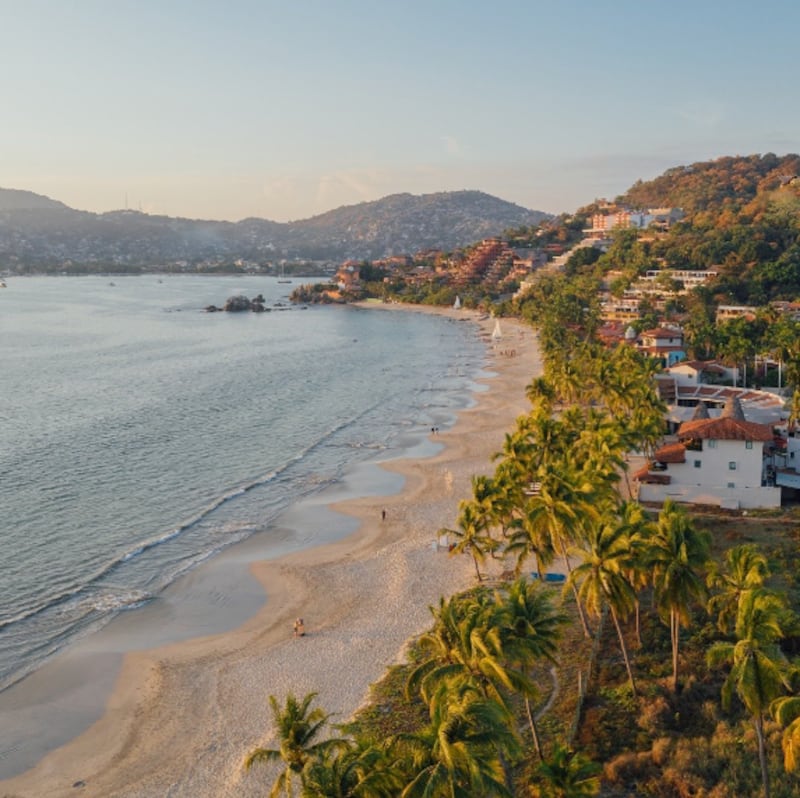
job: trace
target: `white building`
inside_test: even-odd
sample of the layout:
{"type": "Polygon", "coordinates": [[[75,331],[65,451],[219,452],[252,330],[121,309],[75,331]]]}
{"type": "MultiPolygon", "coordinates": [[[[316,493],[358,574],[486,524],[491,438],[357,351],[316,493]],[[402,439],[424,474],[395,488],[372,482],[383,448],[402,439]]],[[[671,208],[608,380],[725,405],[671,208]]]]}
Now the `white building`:
{"type": "Polygon", "coordinates": [[[781,506],[781,488],[774,485],[770,463],[774,441],[773,431],[769,425],[746,421],[738,397],[731,395],[718,418],[710,418],[705,403],[698,404],[693,418],[680,426],[676,442],[665,445],[655,453],[653,459],[634,476],[639,485],[639,501],[661,503],[668,497],[677,502],[712,505],[730,509],[773,508],[781,506]]]}

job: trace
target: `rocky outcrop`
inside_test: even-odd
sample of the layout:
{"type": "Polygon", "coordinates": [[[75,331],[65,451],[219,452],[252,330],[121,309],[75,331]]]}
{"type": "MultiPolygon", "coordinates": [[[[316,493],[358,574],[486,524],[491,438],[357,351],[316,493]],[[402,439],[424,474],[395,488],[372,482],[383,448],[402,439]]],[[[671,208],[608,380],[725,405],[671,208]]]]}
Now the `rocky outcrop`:
{"type": "Polygon", "coordinates": [[[205,311],[210,312],[226,311],[229,312],[267,312],[272,309],[265,307],[265,299],[261,293],[252,299],[244,295],[238,295],[229,297],[222,308],[212,305],[206,306],[205,311]]]}

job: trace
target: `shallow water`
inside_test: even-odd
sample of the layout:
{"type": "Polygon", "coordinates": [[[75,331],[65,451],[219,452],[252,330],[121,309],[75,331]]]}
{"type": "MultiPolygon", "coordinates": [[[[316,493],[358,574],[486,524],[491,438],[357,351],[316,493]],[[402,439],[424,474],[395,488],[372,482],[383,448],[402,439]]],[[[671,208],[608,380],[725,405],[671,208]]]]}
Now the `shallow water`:
{"type": "MultiPolygon", "coordinates": [[[[249,539],[272,550],[310,545],[347,529],[331,527],[330,518],[290,536],[274,522],[290,507],[341,481],[357,463],[400,455],[423,446],[432,426],[446,426],[467,402],[484,360],[484,347],[470,324],[422,314],[372,312],[349,307],[278,308],[267,314],[206,314],[200,309],[235,294],[264,295],[268,306],[285,305],[288,286],[266,277],[113,277],[11,278],[0,296],[0,560],[0,689],[10,686],[121,613],[136,610],[155,615],[180,605],[185,614],[164,637],[207,632],[220,619],[231,622],[225,596],[190,580],[176,581],[235,543],[249,539]],[[183,585],[183,598],[165,602],[171,585],[183,585]]],[[[241,585],[254,604],[263,596],[258,587],[241,585]]],[[[364,491],[389,490],[384,476],[364,491]]],[[[250,612],[250,603],[239,598],[241,613],[250,612]]]]}

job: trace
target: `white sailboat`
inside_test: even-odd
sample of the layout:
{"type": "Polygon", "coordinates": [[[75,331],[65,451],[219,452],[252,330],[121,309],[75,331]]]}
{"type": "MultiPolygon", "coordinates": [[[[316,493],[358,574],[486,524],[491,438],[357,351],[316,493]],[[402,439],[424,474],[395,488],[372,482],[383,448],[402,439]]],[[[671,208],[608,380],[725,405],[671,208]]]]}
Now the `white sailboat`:
{"type": "Polygon", "coordinates": [[[491,336],[493,340],[497,341],[502,338],[502,333],[500,325],[499,319],[497,319],[491,336]]]}
{"type": "Polygon", "coordinates": [[[453,305],[453,309],[457,310],[461,308],[461,302],[459,296],[457,295],[456,297],[453,305]]]}

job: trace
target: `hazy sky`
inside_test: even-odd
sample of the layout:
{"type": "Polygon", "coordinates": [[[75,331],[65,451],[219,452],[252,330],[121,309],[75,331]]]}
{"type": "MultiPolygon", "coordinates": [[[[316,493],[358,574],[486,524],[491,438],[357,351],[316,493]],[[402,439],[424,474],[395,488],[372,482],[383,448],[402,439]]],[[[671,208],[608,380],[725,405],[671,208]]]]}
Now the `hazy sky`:
{"type": "Polygon", "coordinates": [[[80,209],[100,212],[126,206],[176,216],[238,220],[252,215],[284,222],[394,193],[478,189],[532,209],[557,213],[624,192],[636,179],[649,179],[676,165],[728,155],[800,153],[800,4],[795,0],[634,0],[305,0],[0,0],[0,186],[45,194],[80,209]]]}

